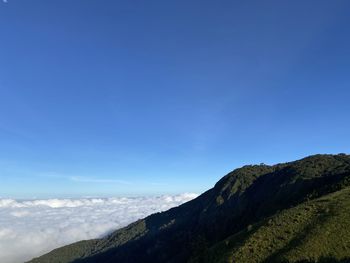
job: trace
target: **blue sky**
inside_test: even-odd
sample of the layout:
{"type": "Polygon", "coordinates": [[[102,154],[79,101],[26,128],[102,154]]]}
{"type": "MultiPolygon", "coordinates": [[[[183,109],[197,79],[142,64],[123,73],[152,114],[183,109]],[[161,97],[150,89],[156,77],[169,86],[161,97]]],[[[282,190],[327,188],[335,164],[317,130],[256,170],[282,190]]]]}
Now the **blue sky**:
{"type": "Polygon", "coordinates": [[[9,0],[0,4],[0,196],[21,198],[99,195],[103,196],[136,195],[189,192],[201,192],[209,188],[222,176],[241,165],[262,162],[270,164],[292,160],[316,153],[350,152],[350,111],[350,5],[349,1],[187,1],[37,0],[9,0]]]}

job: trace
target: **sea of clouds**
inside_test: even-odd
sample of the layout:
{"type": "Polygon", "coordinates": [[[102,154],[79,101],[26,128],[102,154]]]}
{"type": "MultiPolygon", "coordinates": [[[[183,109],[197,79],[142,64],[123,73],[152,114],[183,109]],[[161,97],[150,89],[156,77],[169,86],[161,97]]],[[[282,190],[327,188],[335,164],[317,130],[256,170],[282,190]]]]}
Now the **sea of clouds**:
{"type": "Polygon", "coordinates": [[[0,263],[19,263],[48,252],[53,249],[79,240],[89,239],[101,237],[114,230],[123,227],[136,220],[144,217],[155,212],[164,211],[172,207],[177,206],[196,197],[196,194],[188,193],[174,196],[168,195],[153,197],[115,198],[94,198],[72,199],[55,199],[22,201],[10,199],[0,199],[0,263]]]}

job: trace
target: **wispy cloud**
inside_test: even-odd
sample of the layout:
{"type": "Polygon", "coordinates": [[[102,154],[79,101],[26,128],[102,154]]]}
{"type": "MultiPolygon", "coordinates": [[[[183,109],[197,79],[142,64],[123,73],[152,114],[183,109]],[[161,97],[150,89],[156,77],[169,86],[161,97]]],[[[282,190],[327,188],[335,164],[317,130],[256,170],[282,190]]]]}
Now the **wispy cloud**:
{"type": "Polygon", "coordinates": [[[110,178],[101,178],[85,176],[71,175],[67,175],[56,173],[48,172],[50,173],[44,173],[37,175],[41,177],[52,178],[59,178],[76,182],[89,183],[109,184],[111,183],[114,184],[120,184],[127,185],[134,184],[131,182],[126,180],[110,178]]]}
{"type": "Polygon", "coordinates": [[[72,176],[67,178],[71,179],[70,180],[78,182],[93,183],[110,183],[121,184],[128,185],[132,184],[131,182],[122,180],[114,179],[109,179],[97,178],[93,178],[81,176],[72,176]]]}
{"type": "Polygon", "coordinates": [[[139,182],[127,180],[114,178],[104,178],[88,176],[72,175],[63,174],[52,172],[48,172],[46,173],[42,173],[37,175],[37,176],[49,178],[59,178],[70,181],[78,183],[88,183],[105,184],[109,184],[130,185],[140,185],[138,184],[153,186],[165,186],[169,185],[169,184],[165,182],[161,182],[143,181],[142,182],[138,181],[139,182]]]}

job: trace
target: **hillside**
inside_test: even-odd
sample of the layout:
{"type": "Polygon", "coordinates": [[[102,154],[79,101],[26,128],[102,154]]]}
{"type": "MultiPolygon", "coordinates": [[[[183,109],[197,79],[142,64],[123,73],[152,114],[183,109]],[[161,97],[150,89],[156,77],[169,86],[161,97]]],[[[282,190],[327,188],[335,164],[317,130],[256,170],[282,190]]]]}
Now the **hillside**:
{"type": "Polygon", "coordinates": [[[83,241],[57,249],[41,257],[32,260],[31,263],[61,263],[72,262],[79,263],[102,262],[347,262],[350,257],[350,230],[346,230],[350,217],[350,156],[343,154],[337,155],[315,155],[297,161],[270,166],[266,165],[250,165],[237,169],[225,176],[211,189],[192,201],[162,213],[154,214],[117,231],[102,239],[83,241]]]}

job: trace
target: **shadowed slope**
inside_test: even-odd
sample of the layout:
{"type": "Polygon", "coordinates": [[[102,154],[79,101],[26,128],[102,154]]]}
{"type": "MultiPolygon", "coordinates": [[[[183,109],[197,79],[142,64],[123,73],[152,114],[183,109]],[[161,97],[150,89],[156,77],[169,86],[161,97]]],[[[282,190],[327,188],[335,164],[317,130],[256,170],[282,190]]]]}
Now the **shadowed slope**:
{"type": "Polygon", "coordinates": [[[331,262],[342,262],[349,257],[350,241],[350,230],[347,223],[350,222],[350,186],[343,189],[300,204],[294,207],[283,210],[270,217],[261,220],[235,234],[216,244],[191,260],[192,263],[197,262],[240,262],[244,263],[259,262],[265,263],[274,262],[314,262],[320,259],[323,263],[327,259],[331,262]]]}
{"type": "MultiPolygon", "coordinates": [[[[83,243],[85,248],[80,247],[78,243],[55,250],[31,262],[122,262],[185,262],[191,259],[195,261],[205,256],[215,254],[215,247],[228,238],[233,238],[234,242],[232,247],[236,249],[247,237],[242,231],[248,227],[253,231],[258,231],[261,227],[270,228],[264,225],[267,218],[280,215],[282,210],[289,211],[293,214],[300,205],[306,204],[312,200],[346,188],[350,183],[350,156],[344,155],[315,155],[298,161],[271,166],[263,165],[255,165],[245,166],[230,173],[221,179],[214,187],[195,199],[176,208],[149,216],[113,233],[107,237],[102,239],[83,243]]],[[[273,260],[279,258],[287,252],[281,251],[287,244],[268,252],[266,256],[260,256],[261,252],[250,251],[249,253],[257,256],[257,262],[268,259],[273,260]]],[[[324,223],[319,217],[313,218],[311,211],[309,217],[305,214],[304,223],[294,222],[300,233],[308,231],[305,227],[315,220],[314,225],[320,225],[324,223]]],[[[224,262],[233,258],[239,262],[245,262],[242,255],[235,258],[235,250],[226,249],[220,256],[224,262]]],[[[294,262],[304,259],[303,257],[291,258],[286,257],[294,262]]],[[[325,254],[319,253],[317,257],[328,256],[325,254]]],[[[297,246],[292,241],[288,246],[297,246]]]]}

